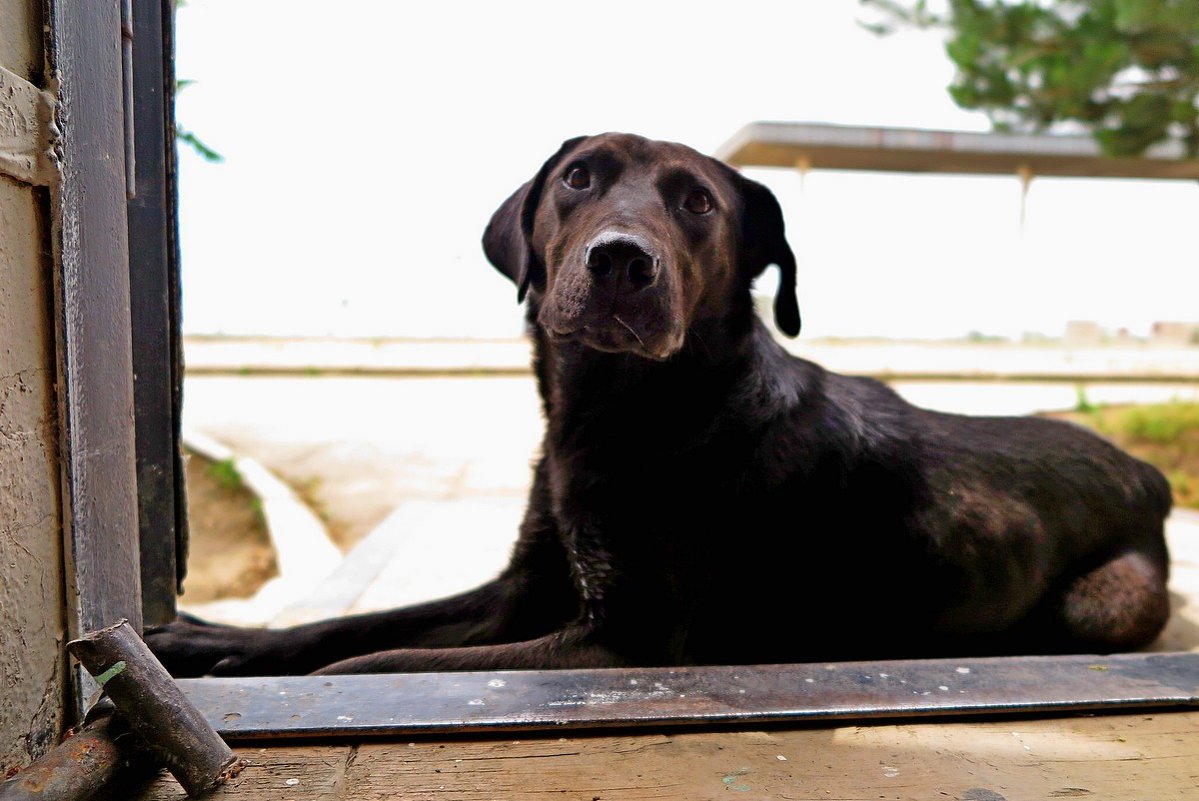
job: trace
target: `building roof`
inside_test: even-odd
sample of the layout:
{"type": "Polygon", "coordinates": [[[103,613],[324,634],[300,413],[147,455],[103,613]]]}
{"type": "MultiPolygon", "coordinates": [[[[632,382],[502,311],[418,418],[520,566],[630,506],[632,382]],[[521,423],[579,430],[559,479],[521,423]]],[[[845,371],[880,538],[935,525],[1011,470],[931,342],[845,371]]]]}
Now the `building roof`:
{"type": "Polygon", "coordinates": [[[822,169],[1092,177],[1113,177],[1199,180],[1199,160],[1185,158],[1180,143],[1172,142],[1153,147],[1141,158],[1114,158],[1103,156],[1095,140],[1087,135],[1007,134],[848,126],[814,123],[780,122],[753,122],[744,127],[718,149],[716,155],[732,165],[822,169]]]}

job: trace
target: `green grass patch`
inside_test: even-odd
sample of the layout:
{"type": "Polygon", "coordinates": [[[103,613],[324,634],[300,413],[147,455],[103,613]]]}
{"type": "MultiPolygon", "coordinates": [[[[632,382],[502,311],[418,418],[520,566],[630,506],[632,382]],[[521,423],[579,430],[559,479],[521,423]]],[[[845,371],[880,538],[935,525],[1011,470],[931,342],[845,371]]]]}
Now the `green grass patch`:
{"type": "Polygon", "coordinates": [[[231,491],[242,487],[243,480],[232,458],[223,460],[212,462],[208,469],[210,477],[222,488],[231,491]]]}

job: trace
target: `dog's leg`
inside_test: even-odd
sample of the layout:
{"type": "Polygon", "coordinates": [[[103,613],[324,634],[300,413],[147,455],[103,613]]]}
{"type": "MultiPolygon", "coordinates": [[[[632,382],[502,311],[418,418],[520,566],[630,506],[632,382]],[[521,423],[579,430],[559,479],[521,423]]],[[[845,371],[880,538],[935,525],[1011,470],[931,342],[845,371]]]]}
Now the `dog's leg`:
{"type": "Polygon", "coordinates": [[[543,471],[539,469],[510,565],[499,578],[467,593],[411,607],[327,620],[285,629],[250,629],[209,624],[189,617],[146,630],[146,643],[175,677],[206,675],[272,675],[303,674],[334,662],[365,654],[400,648],[433,648],[484,645],[533,639],[559,629],[579,614],[579,602],[549,505],[543,471]]]}
{"type": "Polygon", "coordinates": [[[317,675],[332,674],[492,670],[591,668],[625,666],[629,663],[614,650],[594,640],[591,631],[581,626],[571,626],[554,633],[527,641],[483,646],[437,649],[398,649],[378,652],[336,662],[316,671],[317,675]]]}
{"type": "Polygon", "coordinates": [[[1053,606],[1050,616],[1057,629],[1057,643],[1073,651],[1106,653],[1132,650],[1146,644],[1159,634],[1169,617],[1169,600],[1166,586],[1167,568],[1164,559],[1140,550],[1128,550],[1079,576],[1070,582],[1053,606]]]}
{"type": "Polygon", "coordinates": [[[507,633],[519,615],[513,615],[513,605],[524,605],[511,595],[518,585],[501,578],[461,595],[408,608],[331,619],[284,629],[254,629],[212,624],[185,616],[169,624],[146,629],[145,642],[174,677],[208,675],[286,675],[307,673],[323,665],[382,648],[454,646],[475,642],[488,644],[518,637],[507,633]]]}

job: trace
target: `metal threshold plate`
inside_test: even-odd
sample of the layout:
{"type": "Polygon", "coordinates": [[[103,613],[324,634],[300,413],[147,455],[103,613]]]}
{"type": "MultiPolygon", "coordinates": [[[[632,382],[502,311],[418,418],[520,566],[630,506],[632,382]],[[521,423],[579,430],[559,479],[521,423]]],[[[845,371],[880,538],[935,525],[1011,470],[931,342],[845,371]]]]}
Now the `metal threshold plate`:
{"type": "Polygon", "coordinates": [[[1199,654],[1166,653],[1109,656],[1015,657],[950,660],[917,660],[779,665],[437,673],[373,675],[185,679],[178,683],[220,734],[232,739],[321,736],[356,736],[656,725],[754,724],[994,713],[1059,713],[1103,709],[1199,706],[1199,654]]]}

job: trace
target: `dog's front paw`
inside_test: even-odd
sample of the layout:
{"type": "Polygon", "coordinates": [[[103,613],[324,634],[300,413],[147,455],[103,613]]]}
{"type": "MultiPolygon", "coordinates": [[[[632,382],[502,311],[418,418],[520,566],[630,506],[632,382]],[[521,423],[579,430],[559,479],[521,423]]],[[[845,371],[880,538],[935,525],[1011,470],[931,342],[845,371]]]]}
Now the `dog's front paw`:
{"type": "Polygon", "coordinates": [[[276,631],[261,629],[250,629],[209,623],[182,613],[176,620],[163,625],[147,627],[143,636],[150,649],[175,678],[194,677],[208,675],[268,675],[278,672],[274,653],[279,635],[276,631]]]}

